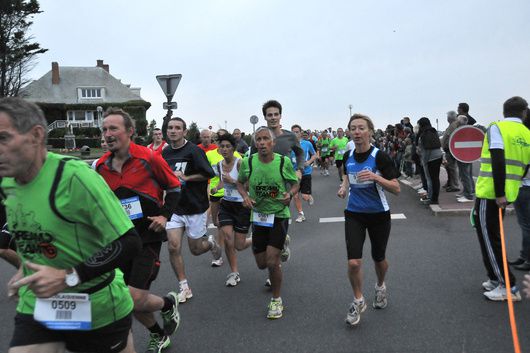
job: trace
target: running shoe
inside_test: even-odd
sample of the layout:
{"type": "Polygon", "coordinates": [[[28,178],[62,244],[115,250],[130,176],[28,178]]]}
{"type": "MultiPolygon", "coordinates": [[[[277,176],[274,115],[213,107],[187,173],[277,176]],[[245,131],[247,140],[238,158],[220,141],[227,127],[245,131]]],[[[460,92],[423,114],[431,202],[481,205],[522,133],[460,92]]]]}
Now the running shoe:
{"type": "Polygon", "coordinates": [[[482,286],[485,291],[490,291],[496,288],[499,284],[499,283],[500,282],[489,279],[487,279],[489,280],[484,282],[483,281],[482,286]]]}
{"type": "Polygon", "coordinates": [[[240,281],[240,277],[238,272],[233,272],[229,274],[228,274],[227,278],[226,283],[225,283],[227,287],[235,287],[240,281]]]}
{"type": "Polygon", "coordinates": [[[367,307],[366,303],[365,302],[363,298],[363,301],[359,303],[352,302],[347,314],[346,320],[345,320],[348,325],[353,326],[357,325],[360,321],[361,313],[365,311],[367,307]]]}
{"type": "Polygon", "coordinates": [[[417,193],[420,194],[426,193],[426,190],[422,187],[418,189],[417,188],[417,193]]]}
{"type": "Polygon", "coordinates": [[[144,353],[159,353],[170,345],[170,339],[167,335],[162,336],[156,333],[150,333],[150,336],[148,344],[147,349],[144,353]]]}
{"type": "Polygon", "coordinates": [[[222,257],[221,257],[217,260],[212,260],[211,265],[211,267],[220,267],[222,266],[224,262],[222,257]]]}
{"type": "Polygon", "coordinates": [[[474,202],[474,200],[472,199],[468,199],[467,197],[463,196],[458,198],[457,197],[457,202],[461,203],[465,203],[474,202]]]}
{"type": "Polygon", "coordinates": [[[179,293],[178,295],[178,299],[179,303],[185,303],[187,300],[192,298],[193,296],[191,289],[189,287],[185,289],[183,289],[181,288],[179,293]]]}
{"type": "Polygon", "coordinates": [[[216,241],[213,235],[209,235],[208,238],[208,243],[209,241],[212,245],[211,249],[212,255],[214,258],[214,260],[218,260],[221,258],[222,254],[222,250],[218,243],[216,241]]]}
{"type": "Polygon", "coordinates": [[[271,287],[272,284],[271,283],[270,278],[266,278],[268,279],[266,280],[264,285],[267,287],[271,287]]]}
{"type": "MultiPolygon", "coordinates": [[[[493,301],[503,301],[508,299],[507,297],[506,288],[504,285],[500,284],[494,289],[483,293],[486,298],[493,301]]],[[[512,296],[511,297],[513,302],[520,301],[521,301],[521,297],[520,292],[516,286],[511,287],[512,296]]]]}
{"type": "Polygon", "coordinates": [[[306,220],[305,215],[303,213],[299,213],[297,218],[296,218],[295,222],[300,223],[301,223],[306,220]]]}
{"type": "Polygon", "coordinates": [[[308,202],[309,206],[313,206],[314,204],[314,199],[311,194],[310,196],[309,194],[308,202]]]}
{"type": "Polygon", "coordinates": [[[281,300],[277,300],[271,299],[271,300],[268,306],[268,311],[267,318],[270,319],[277,319],[282,317],[283,313],[283,304],[281,300]]]}
{"type": "Polygon", "coordinates": [[[291,252],[289,248],[290,241],[290,237],[287,233],[283,248],[280,255],[281,262],[287,262],[290,258],[291,252]]]}
{"type": "Polygon", "coordinates": [[[382,287],[384,288],[375,288],[375,295],[373,304],[373,308],[378,309],[382,309],[386,308],[387,304],[387,297],[386,286],[382,287]]]}
{"type": "Polygon", "coordinates": [[[178,329],[180,322],[180,315],[178,309],[178,304],[179,302],[177,293],[172,291],[165,296],[172,302],[172,306],[170,310],[160,312],[163,320],[164,332],[167,336],[172,335],[178,329]]]}

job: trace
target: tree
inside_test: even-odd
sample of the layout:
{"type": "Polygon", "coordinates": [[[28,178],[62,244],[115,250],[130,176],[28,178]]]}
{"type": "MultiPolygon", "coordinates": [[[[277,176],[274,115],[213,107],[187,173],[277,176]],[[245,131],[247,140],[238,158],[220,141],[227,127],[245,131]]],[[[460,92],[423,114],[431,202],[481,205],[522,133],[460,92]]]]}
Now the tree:
{"type": "Polygon", "coordinates": [[[201,141],[198,141],[199,131],[198,127],[196,122],[192,122],[187,128],[187,134],[186,139],[194,143],[198,143],[201,141]]]}
{"type": "Polygon", "coordinates": [[[153,119],[152,119],[148,126],[147,133],[147,140],[149,143],[152,142],[153,138],[153,132],[156,127],[156,121],[153,119]]]}
{"type": "Polygon", "coordinates": [[[18,95],[20,89],[30,81],[26,76],[33,67],[35,58],[39,54],[45,53],[47,49],[41,48],[40,44],[32,41],[33,37],[28,34],[28,30],[33,23],[31,20],[35,14],[41,13],[38,0],[2,0],[0,3],[0,97],[13,96],[18,95]]]}

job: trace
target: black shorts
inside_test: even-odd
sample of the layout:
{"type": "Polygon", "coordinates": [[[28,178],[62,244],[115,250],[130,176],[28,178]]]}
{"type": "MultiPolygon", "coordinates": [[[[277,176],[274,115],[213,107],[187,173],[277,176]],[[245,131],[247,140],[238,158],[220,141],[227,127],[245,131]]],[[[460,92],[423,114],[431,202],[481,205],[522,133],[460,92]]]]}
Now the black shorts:
{"type": "Polygon", "coordinates": [[[144,243],[141,252],[130,261],[127,265],[120,268],[124,274],[124,280],[127,285],[139,289],[148,290],[151,284],[157,277],[160,267],[160,262],[159,258],[162,242],[154,242],[152,243],[144,243]]]}
{"type": "Polygon", "coordinates": [[[288,229],[289,222],[289,218],[279,218],[275,217],[273,227],[267,227],[255,225],[253,222],[252,227],[253,232],[252,239],[252,249],[254,254],[262,253],[266,251],[267,246],[271,246],[281,250],[283,248],[288,229]]]}
{"type": "Polygon", "coordinates": [[[222,198],[222,196],[219,196],[209,195],[209,201],[212,202],[219,202],[222,198]]]}
{"type": "Polygon", "coordinates": [[[218,217],[220,227],[226,226],[230,225],[233,226],[235,232],[245,234],[249,233],[250,223],[250,210],[244,207],[241,202],[236,202],[228,201],[223,199],[221,202],[218,217]]]}
{"type": "Polygon", "coordinates": [[[375,262],[379,262],[385,259],[387,245],[391,228],[391,216],[389,211],[377,213],[356,213],[345,210],[345,236],[348,259],[361,259],[367,229],[370,237],[372,258],[375,262]]]}
{"type": "Polygon", "coordinates": [[[321,163],[327,162],[327,160],[331,157],[328,155],[326,156],[324,156],[320,157],[321,163]]]}
{"type": "Polygon", "coordinates": [[[310,195],[312,192],[312,179],[310,174],[306,175],[303,175],[300,182],[300,187],[299,192],[303,194],[310,195]]]}
{"type": "Polygon", "coordinates": [[[335,160],[335,164],[338,169],[341,169],[343,165],[343,160],[335,160]]]}
{"type": "Polygon", "coordinates": [[[89,331],[69,330],[51,330],[34,320],[32,315],[16,313],[15,319],[15,327],[12,339],[10,343],[10,347],[22,346],[55,342],[65,342],[67,351],[76,352],[113,353],[122,351],[127,345],[127,341],[132,322],[132,315],[130,314],[104,327],[89,331]]]}

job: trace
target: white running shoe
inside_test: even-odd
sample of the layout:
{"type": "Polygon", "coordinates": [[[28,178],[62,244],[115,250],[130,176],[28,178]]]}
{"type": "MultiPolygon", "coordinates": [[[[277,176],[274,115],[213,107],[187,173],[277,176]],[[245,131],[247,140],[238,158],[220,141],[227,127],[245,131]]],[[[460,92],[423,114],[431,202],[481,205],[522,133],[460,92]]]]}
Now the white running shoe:
{"type": "Polygon", "coordinates": [[[211,265],[211,267],[221,267],[224,263],[223,258],[221,257],[217,260],[212,260],[211,265]]]}
{"type": "Polygon", "coordinates": [[[426,190],[422,187],[418,189],[417,188],[417,193],[419,194],[426,193],[426,190]]]}
{"type": "Polygon", "coordinates": [[[464,196],[463,196],[459,198],[457,198],[457,202],[462,203],[467,203],[474,202],[474,200],[473,199],[469,199],[464,196]]]}
{"type": "Polygon", "coordinates": [[[485,291],[490,291],[496,288],[499,284],[499,283],[500,282],[489,279],[487,279],[489,280],[484,282],[483,281],[482,286],[485,291]]]}
{"type": "Polygon", "coordinates": [[[347,314],[346,320],[345,320],[348,325],[353,326],[357,325],[360,321],[361,313],[365,311],[367,307],[364,298],[363,301],[357,304],[354,302],[352,302],[347,314]]]}
{"type": "MultiPolygon", "coordinates": [[[[506,286],[499,284],[495,289],[483,293],[486,298],[493,301],[502,301],[507,300],[506,286]]],[[[521,301],[521,297],[520,292],[516,286],[515,286],[511,288],[512,296],[512,302],[521,301]]]]}
{"type": "Polygon", "coordinates": [[[300,223],[301,223],[306,220],[305,215],[303,213],[299,213],[297,218],[296,218],[295,222],[300,223]]]}
{"type": "Polygon", "coordinates": [[[181,288],[179,293],[178,294],[178,299],[179,303],[185,303],[187,300],[192,298],[193,296],[191,289],[189,287],[185,289],[183,289],[181,288]]]}
{"type": "Polygon", "coordinates": [[[290,236],[287,234],[285,239],[283,248],[281,252],[280,257],[281,262],[286,262],[290,259],[291,253],[290,249],[289,248],[290,240],[290,236]]]}
{"type": "Polygon", "coordinates": [[[373,304],[373,308],[378,309],[382,309],[386,308],[387,304],[387,295],[386,286],[383,286],[383,288],[377,288],[377,286],[376,285],[375,291],[375,295],[373,304]]]}
{"type": "Polygon", "coordinates": [[[225,283],[227,287],[235,287],[240,281],[240,277],[238,272],[231,272],[227,277],[226,283],[225,283]]]}
{"type": "Polygon", "coordinates": [[[308,202],[309,206],[313,206],[314,204],[314,199],[311,194],[310,196],[309,194],[308,202]]]}
{"type": "Polygon", "coordinates": [[[214,258],[214,260],[218,260],[221,258],[222,254],[222,250],[221,248],[215,239],[213,235],[209,235],[208,238],[208,242],[212,245],[211,249],[212,255],[214,258]]]}
{"type": "Polygon", "coordinates": [[[267,287],[271,287],[271,283],[270,278],[267,278],[264,285],[267,287]]]}

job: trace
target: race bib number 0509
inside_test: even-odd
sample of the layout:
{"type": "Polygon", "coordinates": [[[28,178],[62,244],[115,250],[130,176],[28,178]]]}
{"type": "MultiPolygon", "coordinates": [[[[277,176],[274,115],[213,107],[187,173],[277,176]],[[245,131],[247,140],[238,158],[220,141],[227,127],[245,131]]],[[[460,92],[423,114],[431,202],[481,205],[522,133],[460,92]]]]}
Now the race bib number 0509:
{"type": "Polygon", "coordinates": [[[90,330],[92,325],[91,320],[91,305],[89,295],[84,293],[59,293],[51,298],[37,298],[34,313],[34,319],[40,322],[49,329],[56,330],[90,330]]]}
{"type": "Polygon", "coordinates": [[[275,215],[273,214],[267,214],[254,211],[253,214],[253,223],[260,226],[267,227],[273,227],[274,223],[274,219],[275,215]]]}

